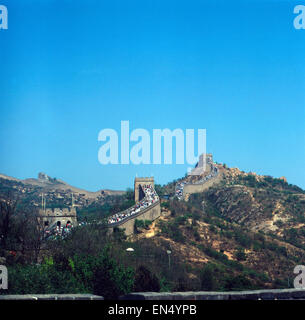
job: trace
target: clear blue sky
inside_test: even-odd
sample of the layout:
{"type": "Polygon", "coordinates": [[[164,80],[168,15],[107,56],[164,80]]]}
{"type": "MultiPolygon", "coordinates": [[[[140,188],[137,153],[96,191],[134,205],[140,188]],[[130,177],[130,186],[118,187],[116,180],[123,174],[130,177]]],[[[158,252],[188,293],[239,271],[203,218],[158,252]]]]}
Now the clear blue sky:
{"type": "Polygon", "coordinates": [[[0,4],[8,6],[9,30],[0,30],[0,172],[19,178],[36,177],[39,171],[64,180],[73,185],[94,191],[101,188],[122,189],[133,186],[133,177],[155,175],[156,182],[162,184],[184,175],[188,165],[114,165],[102,166],[96,157],[101,143],[96,140],[99,132],[102,128],[113,128],[119,131],[121,120],[130,120],[131,129],[202,128],[207,129],[207,151],[213,153],[215,160],[240,169],[278,177],[286,176],[289,182],[305,188],[305,30],[295,30],[293,26],[293,7],[305,1],[254,0],[242,1],[202,1],[132,0],[128,1],[58,0],[0,0],[0,4]]]}

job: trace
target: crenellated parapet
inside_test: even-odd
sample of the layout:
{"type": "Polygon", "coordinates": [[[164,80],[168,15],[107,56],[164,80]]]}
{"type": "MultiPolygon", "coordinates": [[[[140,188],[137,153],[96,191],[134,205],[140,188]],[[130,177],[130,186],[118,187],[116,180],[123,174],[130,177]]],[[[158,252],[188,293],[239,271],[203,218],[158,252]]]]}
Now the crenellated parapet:
{"type": "Polygon", "coordinates": [[[70,207],[72,208],[53,208],[39,209],[39,212],[40,216],[45,217],[61,217],[67,216],[76,217],[76,208],[74,207],[70,207]]]}
{"type": "Polygon", "coordinates": [[[76,208],[72,206],[73,207],[67,208],[49,208],[41,209],[39,210],[39,214],[41,221],[41,222],[45,229],[53,232],[56,228],[57,229],[61,232],[63,228],[67,227],[68,226],[70,227],[77,226],[77,217],[76,208]]]}

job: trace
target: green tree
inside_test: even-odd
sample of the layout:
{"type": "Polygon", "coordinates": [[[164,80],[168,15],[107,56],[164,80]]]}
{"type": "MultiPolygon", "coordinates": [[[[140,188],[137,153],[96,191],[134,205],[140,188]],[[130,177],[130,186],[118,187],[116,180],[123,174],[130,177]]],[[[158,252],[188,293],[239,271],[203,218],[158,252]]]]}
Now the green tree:
{"type": "Polygon", "coordinates": [[[109,257],[107,249],[103,253],[99,258],[98,265],[94,268],[93,291],[94,294],[101,295],[106,299],[117,299],[121,295],[125,294],[131,291],[133,287],[134,281],[134,273],[133,269],[129,268],[125,268],[117,264],[115,260],[109,257]]]}
{"type": "Polygon", "coordinates": [[[205,291],[211,291],[215,290],[216,287],[216,283],[214,275],[214,269],[212,265],[210,264],[206,264],[201,273],[200,280],[201,278],[201,289],[205,291]]]}
{"type": "Polygon", "coordinates": [[[136,271],[135,276],[134,287],[134,291],[137,292],[143,292],[147,291],[154,292],[159,292],[160,290],[160,283],[158,278],[144,266],[140,266],[136,271]]]}
{"type": "Polygon", "coordinates": [[[234,277],[229,277],[226,279],[225,288],[225,289],[230,291],[233,290],[242,290],[253,289],[253,285],[249,279],[243,275],[242,274],[234,277]]]}

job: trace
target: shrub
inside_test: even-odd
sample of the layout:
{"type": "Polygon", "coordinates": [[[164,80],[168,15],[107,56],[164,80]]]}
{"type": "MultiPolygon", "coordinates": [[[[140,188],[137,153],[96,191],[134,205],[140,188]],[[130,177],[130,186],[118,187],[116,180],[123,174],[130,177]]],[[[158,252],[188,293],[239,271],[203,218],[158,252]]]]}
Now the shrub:
{"type": "Polygon", "coordinates": [[[225,288],[227,290],[240,290],[253,289],[253,285],[252,283],[248,278],[243,275],[239,275],[234,277],[229,277],[226,279],[225,288]]]}
{"type": "Polygon", "coordinates": [[[140,266],[136,271],[135,276],[134,287],[133,287],[135,292],[159,292],[160,290],[160,283],[158,278],[153,274],[144,266],[140,266]]]}
{"type": "Polygon", "coordinates": [[[9,289],[4,294],[52,294],[75,293],[92,293],[103,296],[107,299],[115,299],[120,295],[130,292],[133,286],[134,276],[133,270],[129,268],[125,268],[117,264],[115,260],[111,259],[106,249],[97,257],[90,255],[75,255],[71,258],[61,263],[52,258],[46,259],[44,263],[40,265],[20,265],[9,266],[9,289]]]}
{"type": "Polygon", "coordinates": [[[246,256],[245,251],[243,248],[238,248],[237,252],[236,250],[235,256],[238,261],[242,261],[246,260],[246,256]]]}
{"type": "Polygon", "coordinates": [[[213,264],[207,264],[203,269],[200,276],[201,284],[201,290],[208,291],[212,291],[216,289],[216,282],[214,276],[214,269],[212,265],[213,264]]]}

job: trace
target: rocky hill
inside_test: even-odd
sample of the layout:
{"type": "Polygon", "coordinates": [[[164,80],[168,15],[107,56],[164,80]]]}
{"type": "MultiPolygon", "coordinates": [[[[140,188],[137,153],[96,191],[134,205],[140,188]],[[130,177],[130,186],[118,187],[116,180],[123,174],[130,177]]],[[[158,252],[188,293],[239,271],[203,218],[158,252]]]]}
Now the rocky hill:
{"type": "MultiPolygon", "coordinates": [[[[164,186],[156,185],[156,190],[161,197],[162,216],[157,221],[138,221],[134,235],[123,241],[119,238],[121,233],[114,233],[115,240],[105,238],[102,242],[100,235],[95,237],[91,230],[92,224],[79,227],[69,240],[69,252],[77,251],[87,254],[88,249],[100,251],[102,245],[108,243],[113,257],[126,266],[136,268],[142,265],[158,278],[163,289],[172,291],[203,290],[236,290],[292,287],[295,276],[293,270],[296,265],[305,263],[305,192],[300,188],[287,182],[285,178],[274,178],[253,173],[246,173],[236,168],[228,168],[224,165],[216,164],[222,178],[210,187],[199,193],[190,194],[186,200],[178,200],[175,196],[175,186],[178,181],[190,179],[193,184],[203,177],[185,177],[164,186]],[[130,247],[135,248],[132,254],[125,249],[130,247]]],[[[38,179],[23,181],[7,177],[0,177],[0,197],[12,191],[23,199],[23,204],[39,205],[41,192],[47,193],[49,202],[57,206],[61,204],[70,205],[72,189],[75,194],[75,202],[84,212],[94,220],[108,213],[118,212],[131,204],[133,196],[132,191],[127,192],[120,202],[109,202],[105,192],[96,193],[96,198],[72,187],[59,180],[40,174],[38,179]]]]}
{"type": "MultiPolygon", "coordinates": [[[[174,273],[184,274],[182,283],[187,283],[191,291],[202,279],[202,269],[209,273],[214,280],[213,288],[217,290],[224,289],[253,288],[283,288],[293,285],[293,269],[298,264],[304,264],[305,256],[305,191],[298,187],[288,184],[285,178],[278,179],[267,176],[261,176],[254,173],[246,173],[235,168],[228,168],[222,165],[217,165],[222,174],[221,181],[201,193],[191,194],[187,201],[174,199],[162,200],[162,217],[156,222],[147,227],[138,228],[138,233],[134,235],[131,241],[161,248],[165,251],[170,249],[176,266],[183,266],[185,272],[175,271],[174,273]]],[[[159,189],[165,194],[174,194],[174,182],[159,189]]],[[[151,266],[157,273],[158,267],[151,261],[151,266]]]]}

